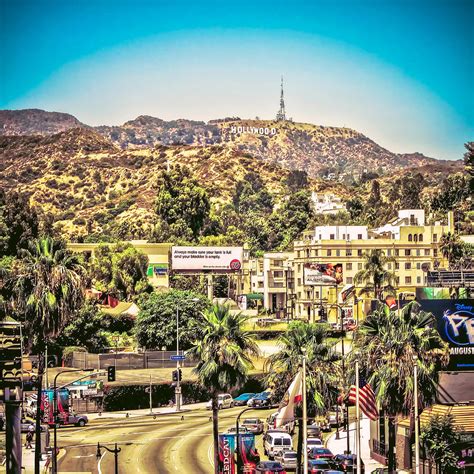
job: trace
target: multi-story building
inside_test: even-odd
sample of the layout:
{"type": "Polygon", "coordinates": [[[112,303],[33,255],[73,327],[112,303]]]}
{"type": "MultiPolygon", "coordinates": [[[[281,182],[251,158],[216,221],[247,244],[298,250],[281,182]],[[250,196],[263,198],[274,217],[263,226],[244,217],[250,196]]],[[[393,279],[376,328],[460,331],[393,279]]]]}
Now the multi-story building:
{"type": "Polygon", "coordinates": [[[342,202],[341,198],[332,193],[320,193],[312,192],[311,197],[313,203],[314,209],[317,214],[336,214],[339,212],[346,210],[345,206],[342,202]]]}

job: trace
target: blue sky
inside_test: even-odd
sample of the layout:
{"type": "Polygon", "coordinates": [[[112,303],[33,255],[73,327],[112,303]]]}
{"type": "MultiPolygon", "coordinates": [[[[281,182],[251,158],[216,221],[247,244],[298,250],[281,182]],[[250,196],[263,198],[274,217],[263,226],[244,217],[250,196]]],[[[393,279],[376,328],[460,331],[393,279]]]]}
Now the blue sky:
{"type": "Polygon", "coordinates": [[[71,113],[87,124],[119,124],[145,113],[165,119],[188,118],[205,120],[227,116],[273,118],[278,108],[280,75],[284,74],[287,112],[296,121],[355,128],[394,152],[420,152],[439,158],[462,158],[464,141],[474,140],[474,0],[382,0],[244,1],[76,0],[0,0],[0,108],[39,108],[71,113]]]}

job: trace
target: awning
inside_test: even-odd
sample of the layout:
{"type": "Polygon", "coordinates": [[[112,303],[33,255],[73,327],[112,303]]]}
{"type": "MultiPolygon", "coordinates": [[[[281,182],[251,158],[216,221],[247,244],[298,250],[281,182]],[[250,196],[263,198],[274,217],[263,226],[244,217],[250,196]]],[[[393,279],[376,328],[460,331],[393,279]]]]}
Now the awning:
{"type": "Polygon", "coordinates": [[[263,294],[259,293],[250,293],[245,295],[243,295],[247,297],[247,300],[258,300],[263,301],[263,294]]]}

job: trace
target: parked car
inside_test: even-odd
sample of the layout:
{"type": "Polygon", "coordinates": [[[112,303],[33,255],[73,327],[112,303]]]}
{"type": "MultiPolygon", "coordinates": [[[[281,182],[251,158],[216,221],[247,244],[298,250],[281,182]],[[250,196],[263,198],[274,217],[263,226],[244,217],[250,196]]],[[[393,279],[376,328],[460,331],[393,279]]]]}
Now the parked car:
{"type": "Polygon", "coordinates": [[[256,394],[254,393],[242,393],[244,394],[240,394],[238,397],[234,398],[234,405],[237,406],[241,406],[246,405],[248,401],[252,398],[256,396],[256,394]]]}
{"type": "Polygon", "coordinates": [[[264,423],[261,419],[257,418],[250,418],[248,419],[244,419],[242,425],[242,427],[244,427],[250,432],[255,434],[259,434],[263,433],[264,429],[264,423]]]}
{"type": "Polygon", "coordinates": [[[310,437],[312,438],[307,438],[307,449],[308,451],[315,447],[323,447],[323,444],[321,440],[322,439],[310,437]]]}
{"type": "MultiPolygon", "coordinates": [[[[228,408],[232,408],[234,406],[234,402],[232,396],[229,394],[220,394],[219,393],[217,402],[218,404],[218,409],[228,408]]],[[[206,409],[212,410],[212,400],[211,400],[206,404],[206,409]]]]}
{"type": "MultiPolygon", "coordinates": [[[[250,431],[245,427],[241,425],[239,425],[239,434],[243,434],[250,433],[250,431]]],[[[236,434],[236,430],[237,431],[235,426],[233,426],[229,428],[227,432],[232,434],[232,433],[236,434]]]]}
{"type": "Polygon", "coordinates": [[[294,451],[284,451],[277,453],[275,456],[275,460],[281,463],[281,464],[285,470],[296,470],[297,466],[297,453],[294,451]]]}
{"type": "Polygon", "coordinates": [[[286,474],[286,472],[281,464],[281,463],[274,461],[262,461],[257,464],[256,469],[256,474],[272,474],[276,473],[281,474],[286,474]]]}
{"type": "Polygon", "coordinates": [[[264,453],[272,460],[275,455],[276,454],[283,451],[293,451],[293,444],[291,435],[284,431],[278,430],[270,430],[266,432],[263,438],[264,449],[264,453]]]}
{"type": "Polygon", "coordinates": [[[329,470],[332,469],[333,466],[330,460],[326,459],[311,459],[309,460],[308,461],[308,473],[311,474],[318,474],[325,473],[329,470]]]}
{"type": "Polygon", "coordinates": [[[319,447],[315,447],[310,450],[309,449],[308,455],[310,459],[325,459],[332,460],[334,457],[333,453],[328,449],[327,448],[319,447]]]}
{"type": "MultiPolygon", "coordinates": [[[[356,472],[357,468],[357,456],[354,454],[339,454],[334,457],[334,464],[336,468],[344,472],[356,472]]],[[[361,459],[361,473],[364,474],[365,470],[364,462],[361,459]]]]}
{"type": "Polygon", "coordinates": [[[249,400],[246,404],[250,407],[261,408],[266,408],[271,406],[271,392],[267,391],[263,392],[262,392],[249,400]]]}

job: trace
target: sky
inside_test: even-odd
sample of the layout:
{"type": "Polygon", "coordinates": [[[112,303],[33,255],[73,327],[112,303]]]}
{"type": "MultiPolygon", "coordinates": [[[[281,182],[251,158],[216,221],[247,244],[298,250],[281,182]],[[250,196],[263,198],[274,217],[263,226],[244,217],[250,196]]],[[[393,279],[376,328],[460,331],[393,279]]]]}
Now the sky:
{"type": "Polygon", "coordinates": [[[464,152],[464,143],[474,139],[474,0],[311,0],[306,1],[114,0],[0,0],[0,109],[36,108],[70,113],[89,125],[115,125],[145,114],[169,120],[180,118],[207,120],[229,116],[273,119],[279,107],[280,77],[284,77],[287,115],[295,121],[356,129],[386,148],[397,153],[420,152],[439,159],[461,159],[464,152]]]}

